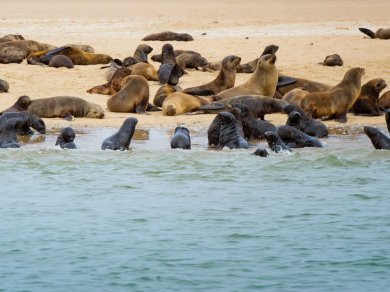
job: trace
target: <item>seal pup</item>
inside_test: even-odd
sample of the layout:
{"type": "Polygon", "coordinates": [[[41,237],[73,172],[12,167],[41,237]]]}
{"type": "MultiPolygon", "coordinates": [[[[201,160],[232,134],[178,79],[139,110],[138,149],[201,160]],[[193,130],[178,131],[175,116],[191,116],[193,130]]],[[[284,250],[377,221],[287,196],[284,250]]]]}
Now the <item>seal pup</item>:
{"type": "Polygon", "coordinates": [[[153,50],[154,49],[150,46],[146,44],[142,44],[138,45],[133,55],[133,59],[134,58],[136,62],[141,62],[148,63],[148,54],[150,54],[153,50]]]}
{"type": "Polygon", "coordinates": [[[7,112],[0,115],[0,126],[6,123],[7,120],[14,119],[23,119],[23,124],[21,124],[21,126],[17,128],[17,134],[19,135],[26,136],[30,136],[34,134],[34,132],[30,129],[32,128],[38,131],[39,133],[44,134],[46,133],[46,127],[44,121],[39,117],[33,114],[23,111],[25,112],[7,112]]]}
{"type": "Polygon", "coordinates": [[[72,61],[69,57],[62,55],[57,55],[50,59],[49,66],[52,67],[57,68],[64,67],[69,69],[74,68],[74,65],[72,61]]]}
{"type": "Polygon", "coordinates": [[[182,87],[170,85],[168,84],[164,84],[158,89],[155,95],[153,100],[153,104],[158,107],[162,107],[162,105],[166,97],[175,92],[183,90],[180,88],[182,87]]]}
{"type": "Polygon", "coordinates": [[[208,98],[204,97],[191,95],[180,92],[174,92],[166,97],[162,104],[163,114],[165,116],[172,116],[190,112],[197,110],[203,105],[209,104],[212,100],[212,97],[208,98]]]}
{"type": "Polygon", "coordinates": [[[301,108],[314,118],[321,118],[326,120],[333,119],[344,124],[347,120],[346,112],[352,107],[360,93],[361,87],[361,79],[365,72],[364,68],[357,68],[359,67],[350,69],[346,72],[342,81],[331,90],[324,92],[319,92],[309,93],[306,97],[301,100],[301,108]]]}
{"type": "Polygon", "coordinates": [[[30,104],[31,104],[31,100],[29,96],[23,95],[24,96],[20,96],[14,104],[10,107],[2,111],[0,114],[8,112],[20,112],[27,111],[30,104]]]}
{"type": "Polygon", "coordinates": [[[113,95],[120,91],[121,89],[121,84],[123,79],[131,74],[131,70],[125,67],[120,67],[122,68],[117,69],[111,78],[107,83],[93,87],[87,90],[88,93],[102,94],[107,95],[113,95]]]}
{"type": "Polygon", "coordinates": [[[372,31],[366,28],[359,28],[360,31],[367,35],[371,38],[386,39],[390,39],[390,28],[384,29],[386,28],[379,28],[375,33],[372,31]]]}
{"type": "Polygon", "coordinates": [[[387,91],[380,96],[379,101],[379,106],[381,110],[389,109],[390,107],[390,91],[387,91]]]}
{"type": "Polygon", "coordinates": [[[129,150],[129,146],[132,138],[133,137],[138,120],[135,118],[127,118],[123,123],[119,130],[116,133],[109,137],[104,140],[101,146],[101,149],[104,150],[108,149],[113,150],[121,150],[119,151],[129,150]]]}
{"type": "Polygon", "coordinates": [[[24,127],[26,123],[26,119],[21,117],[17,118],[11,118],[0,124],[0,148],[20,148],[20,146],[17,139],[17,133],[19,129],[24,127]]]}
{"type": "Polygon", "coordinates": [[[310,136],[306,134],[300,130],[298,128],[287,125],[282,125],[284,126],[279,126],[277,129],[277,133],[278,135],[286,145],[290,148],[316,147],[323,147],[320,141],[314,137],[310,136]]]}
{"type": "Polygon", "coordinates": [[[268,149],[262,148],[264,147],[259,147],[259,149],[258,147],[254,153],[251,154],[255,156],[265,157],[269,156],[269,154],[267,150],[268,149]]]}
{"type": "Polygon", "coordinates": [[[128,67],[131,71],[131,75],[137,75],[142,76],[149,81],[159,81],[159,76],[154,66],[150,64],[142,62],[138,63],[137,63],[128,67]]]}
{"type": "Polygon", "coordinates": [[[110,112],[128,112],[141,114],[145,114],[148,106],[149,96],[149,85],[147,81],[144,77],[136,75],[131,75],[124,78],[121,83],[121,90],[107,100],[107,106],[110,112]]]}
{"type": "Polygon", "coordinates": [[[195,68],[193,69],[200,70],[197,68],[202,67],[202,68],[208,64],[208,61],[204,57],[192,54],[187,53],[183,53],[176,57],[176,61],[177,63],[183,70],[188,69],[195,68]]]}
{"type": "Polygon", "coordinates": [[[75,133],[73,129],[71,127],[67,127],[63,129],[62,129],[56,141],[55,146],[59,145],[61,149],[75,149],[77,148],[75,143],[74,142],[75,137],[75,133]]]}
{"type": "Polygon", "coordinates": [[[0,93],[7,92],[8,92],[9,88],[9,85],[7,81],[0,79],[0,93]]]}
{"type": "Polygon", "coordinates": [[[300,106],[302,99],[307,96],[310,92],[305,89],[306,88],[299,87],[294,89],[293,89],[285,94],[281,99],[291,104],[293,104],[297,106],[300,106]]]}
{"type": "Polygon", "coordinates": [[[385,81],[381,78],[376,78],[369,81],[362,86],[359,96],[350,110],[352,112],[356,115],[373,116],[377,116],[382,114],[379,104],[379,97],[380,93],[387,85],[385,81]]]}
{"type": "Polygon", "coordinates": [[[14,41],[7,42],[3,43],[0,43],[0,51],[4,48],[8,47],[12,47],[17,48],[23,51],[24,55],[23,58],[25,58],[31,54],[40,51],[54,49],[55,47],[49,44],[41,43],[36,41],[30,40],[16,40],[14,41]]]}
{"type": "Polygon", "coordinates": [[[235,96],[244,95],[261,95],[273,97],[275,93],[278,80],[278,74],[275,65],[276,60],[276,56],[272,54],[267,54],[259,58],[255,72],[253,73],[247,81],[242,84],[226,90],[219,93],[218,96],[223,99],[235,96]]]}
{"type": "Polygon", "coordinates": [[[68,44],[64,46],[67,46],[81,50],[88,53],[95,53],[95,51],[93,47],[89,45],[77,44],[68,44]]]}
{"type": "Polygon", "coordinates": [[[222,148],[227,147],[230,149],[236,149],[241,148],[245,149],[249,148],[248,142],[244,138],[240,136],[237,130],[237,126],[235,122],[235,118],[233,114],[228,112],[222,112],[218,114],[220,118],[221,124],[219,140],[219,147],[222,148]]]}
{"type": "Polygon", "coordinates": [[[267,141],[269,147],[273,152],[278,153],[282,151],[291,151],[291,149],[286,145],[285,144],[276,132],[272,131],[267,131],[269,132],[264,133],[264,136],[267,141]]]}
{"type": "Polygon", "coordinates": [[[5,47],[0,48],[0,63],[5,64],[16,63],[22,63],[25,57],[25,51],[19,48],[15,47],[9,47],[5,46],[5,47]]]}
{"type": "Polygon", "coordinates": [[[173,50],[173,48],[171,44],[164,44],[162,48],[162,63],[159,68],[157,73],[158,73],[159,80],[161,84],[163,84],[167,83],[171,85],[175,85],[179,82],[179,78],[184,74],[184,70],[178,65],[177,65],[173,50]]]}
{"type": "Polygon", "coordinates": [[[174,135],[171,140],[171,149],[178,149],[176,148],[187,150],[191,150],[191,143],[190,134],[189,130],[185,127],[181,126],[179,126],[175,128],[175,130],[174,135]]]}
{"type": "Polygon", "coordinates": [[[229,55],[223,59],[222,63],[222,67],[217,77],[212,81],[208,83],[194,87],[188,88],[182,91],[185,93],[195,95],[216,95],[221,92],[225,90],[233,87],[235,82],[236,76],[236,72],[237,68],[240,64],[241,58],[234,55],[229,55]]]}
{"type": "Polygon", "coordinates": [[[192,41],[194,40],[192,36],[190,34],[184,33],[178,33],[170,31],[166,31],[158,33],[150,34],[146,36],[141,40],[146,41],[192,41]]]}
{"type": "Polygon", "coordinates": [[[295,105],[291,104],[284,107],[283,110],[287,115],[288,113],[288,118],[286,122],[286,125],[292,126],[297,128],[307,134],[311,136],[319,137],[320,138],[328,136],[329,132],[325,124],[320,121],[315,120],[308,115],[299,107],[295,105]]]}
{"type": "Polygon", "coordinates": [[[71,117],[81,117],[102,119],[104,116],[104,112],[103,108],[99,105],[92,103],[78,97],[66,96],[58,96],[54,97],[45,98],[37,99],[33,99],[27,111],[40,117],[45,118],[51,118],[58,117],[62,118],[71,117]]]}
{"type": "Polygon", "coordinates": [[[319,63],[320,64],[326,66],[343,66],[343,61],[339,54],[334,54],[332,55],[328,55],[323,62],[319,63]]]}

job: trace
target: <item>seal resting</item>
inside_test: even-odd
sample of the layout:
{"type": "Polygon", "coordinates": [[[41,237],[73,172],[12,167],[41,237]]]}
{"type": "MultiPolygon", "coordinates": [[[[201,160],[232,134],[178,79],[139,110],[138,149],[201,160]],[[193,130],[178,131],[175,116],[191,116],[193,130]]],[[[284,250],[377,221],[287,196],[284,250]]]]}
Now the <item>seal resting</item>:
{"type": "Polygon", "coordinates": [[[379,99],[379,106],[381,110],[389,109],[390,107],[390,91],[386,91],[388,92],[383,93],[379,99]]]}
{"type": "Polygon", "coordinates": [[[341,66],[343,65],[343,61],[340,56],[341,55],[336,54],[332,54],[334,55],[330,55],[326,56],[325,60],[319,64],[326,66],[341,66]]]}
{"type": "Polygon", "coordinates": [[[209,63],[208,62],[205,58],[201,56],[188,53],[183,53],[176,57],[176,61],[179,66],[184,70],[188,68],[193,68],[197,70],[198,70],[198,67],[203,67],[207,65],[209,63]]]}
{"type": "Polygon", "coordinates": [[[153,100],[153,104],[158,107],[162,107],[162,105],[166,97],[175,92],[183,90],[180,88],[182,87],[170,85],[168,84],[164,84],[166,85],[162,85],[157,91],[155,95],[153,100]]]}
{"type": "Polygon", "coordinates": [[[137,62],[141,62],[148,63],[148,54],[150,54],[153,50],[153,48],[146,44],[141,44],[139,45],[138,45],[133,55],[133,57],[136,61],[137,62]]]}
{"type": "Polygon", "coordinates": [[[333,86],[332,86],[314,81],[295,77],[288,76],[283,74],[278,74],[279,78],[283,77],[286,78],[292,78],[296,80],[294,83],[292,83],[285,85],[281,86],[277,86],[276,90],[278,95],[281,97],[288,93],[290,91],[296,88],[300,88],[305,90],[309,92],[322,92],[327,91],[333,88],[333,86]]]}
{"type": "Polygon", "coordinates": [[[42,43],[37,42],[32,40],[17,40],[8,42],[2,43],[0,43],[0,50],[1,52],[3,48],[10,47],[16,48],[22,50],[24,54],[23,58],[25,58],[31,54],[39,51],[48,50],[55,48],[54,46],[48,44],[42,43]]]}
{"type": "Polygon", "coordinates": [[[23,36],[21,35],[12,34],[8,34],[0,38],[0,43],[2,43],[12,41],[21,40],[25,40],[23,36]]]}
{"type": "Polygon", "coordinates": [[[78,97],[66,96],[58,96],[54,97],[36,99],[32,100],[30,105],[27,111],[40,117],[45,118],[51,118],[58,117],[63,118],[71,116],[76,117],[96,118],[100,119],[104,117],[104,111],[102,107],[96,104],[87,101],[78,97]]]}
{"type": "Polygon", "coordinates": [[[272,131],[267,131],[269,132],[264,133],[264,136],[267,141],[269,147],[273,152],[278,153],[282,151],[291,151],[291,150],[282,140],[276,132],[272,131]]]}
{"type": "Polygon", "coordinates": [[[26,112],[8,112],[1,115],[0,116],[0,125],[5,124],[7,120],[14,119],[23,119],[24,122],[17,129],[16,134],[24,136],[30,136],[34,134],[34,132],[30,129],[32,128],[38,131],[39,133],[44,134],[46,133],[46,127],[44,121],[39,117],[33,114],[26,112]]]}
{"type": "Polygon", "coordinates": [[[191,150],[191,142],[189,130],[185,127],[179,126],[175,128],[175,130],[174,135],[171,140],[171,148],[174,149],[178,149],[176,148],[187,150],[191,150]]]}
{"type": "Polygon", "coordinates": [[[105,84],[96,86],[87,90],[88,93],[102,94],[105,95],[113,95],[120,91],[121,89],[121,84],[123,79],[131,74],[131,70],[125,67],[120,67],[122,68],[117,69],[109,81],[105,84]]]}
{"type": "Polygon", "coordinates": [[[25,57],[25,51],[19,48],[15,47],[9,47],[5,46],[5,47],[0,48],[0,63],[4,64],[17,63],[21,63],[25,57]]]}
{"type": "Polygon", "coordinates": [[[20,112],[27,111],[30,104],[31,104],[31,100],[29,96],[23,95],[24,96],[20,96],[14,104],[10,107],[2,111],[0,114],[8,112],[20,112]]]}
{"type": "Polygon", "coordinates": [[[386,39],[390,39],[390,28],[384,29],[386,28],[379,28],[375,33],[372,31],[366,28],[359,28],[360,31],[367,35],[371,38],[386,39]]]}
{"type": "Polygon", "coordinates": [[[165,32],[150,34],[146,36],[141,40],[146,41],[192,41],[194,40],[192,36],[190,34],[184,33],[177,33],[169,31],[163,31],[165,32]]]}
{"type": "Polygon", "coordinates": [[[74,65],[72,61],[69,57],[62,55],[56,55],[50,60],[49,65],[51,67],[57,68],[64,67],[69,69],[74,68],[74,65]]]}
{"type": "Polygon", "coordinates": [[[183,69],[178,65],[177,65],[173,50],[173,48],[171,44],[164,44],[162,48],[162,63],[159,68],[158,73],[159,80],[161,84],[163,84],[167,83],[171,85],[176,85],[179,81],[179,79],[184,73],[183,69]]]}
{"type": "Polygon", "coordinates": [[[379,103],[379,98],[380,92],[387,86],[386,81],[380,78],[376,78],[371,80],[366,83],[361,87],[361,91],[359,96],[350,110],[356,115],[373,116],[377,116],[382,114],[379,103]]]}
{"type": "Polygon", "coordinates": [[[8,92],[9,88],[9,85],[7,81],[0,79],[0,93],[7,92],[8,92]]]}
{"type": "Polygon", "coordinates": [[[212,98],[208,98],[186,94],[182,92],[174,92],[166,97],[162,104],[163,111],[163,115],[168,116],[172,116],[194,111],[198,109],[203,105],[209,104],[212,100],[212,98]]]}
{"type": "Polygon", "coordinates": [[[223,99],[235,96],[244,95],[255,95],[274,96],[276,90],[276,86],[278,82],[278,74],[275,65],[276,60],[276,56],[272,54],[267,54],[259,58],[255,72],[251,76],[247,81],[242,84],[226,90],[219,93],[218,96],[223,99]]]}
{"type": "Polygon", "coordinates": [[[298,128],[287,125],[282,125],[284,126],[279,126],[277,129],[277,133],[284,143],[286,145],[290,148],[316,147],[322,147],[322,145],[320,141],[314,137],[310,136],[306,134],[300,130],[298,128]]]}
{"type": "Polygon", "coordinates": [[[293,104],[299,106],[300,106],[302,99],[307,96],[310,92],[303,88],[299,87],[299,88],[292,89],[292,90],[283,95],[282,100],[283,100],[291,104],[293,104]]]}
{"type": "Polygon", "coordinates": [[[64,45],[66,46],[78,49],[88,53],[95,53],[95,51],[93,47],[89,45],[77,44],[66,44],[68,45],[64,45]]]}
{"type": "MultiPolygon", "coordinates": [[[[180,56],[180,55],[185,53],[194,55],[201,56],[201,54],[195,51],[189,50],[174,50],[174,56],[176,57],[180,56]]],[[[162,63],[162,54],[156,54],[152,56],[151,59],[156,62],[162,63]]]]}
{"type": "Polygon", "coordinates": [[[236,72],[237,68],[240,64],[241,58],[233,55],[231,55],[224,58],[222,62],[222,66],[221,70],[216,78],[212,81],[208,83],[194,87],[188,88],[182,91],[185,93],[195,95],[215,95],[225,90],[233,87],[235,82],[236,76],[236,72]]]}
{"type": "Polygon", "coordinates": [[[230,149],[235,149],[242,148],[246,149],[249,148],[248,142],[244,138],[240,136],[237,130],[237,126],[235,122],[235,118],[233,114],[228,112],[222,112],[217,115],[220,117],[221,124],[219,142],[219,147],[222,148],[227,147],[230,149]]]}
{"type": "Polygon", "coordinates": [[[360,93],[361,87],[361,79],[365,72],[364,68],[352,68],[346,72],[342,81],[331,90],[324,92],[319,92],[309,93],[306,97],[301,100],[301,108],[314,118],[321,118],[326,120],[333,119],[339,122],[345,123],[347,120],[346,112],[353,106],[360,93]]]}
{"type": "Polygon", "coordinates": [[[121,90],[107,100],[107,106],[110,112],[129,112],[134,113],[145,114],[148,106],[149,96],[149,85],[147,81],[144,77],[136,75],[131,75],[124,78],[121,83],[121,90]]]}
{"type": "Polygon", "coordinates": [[[135,64],[128,67],[131,71],[131,75],[136,75],[143,76],[146,80],[151,81],[159,81],[159,77],[157,72],[154,66],[150,64],[141,62],[136,64],[135,64]]]}
{"type": "Polygon", "coordinates": [[[113,150],[121,150],[119,151],[129,150],[129,146],[132,138],[134,134],[136,125],[137,125],[138,121],[136,118],[127,118],[123,123],[119,130],[116,133],[109,137],[104,140],[101,146],[101,149],[104,150],[108,149],[113,150]]]}
{"type": "Polygon", "coordinates": [[[75,143],[74,142],[75,137],[75,133],[73,129],[71,127],[67,127],[63,129],[62,129],[56,141],[55,146],[59,145],[61,149],[75,149],[77,148],[75,143]]]}

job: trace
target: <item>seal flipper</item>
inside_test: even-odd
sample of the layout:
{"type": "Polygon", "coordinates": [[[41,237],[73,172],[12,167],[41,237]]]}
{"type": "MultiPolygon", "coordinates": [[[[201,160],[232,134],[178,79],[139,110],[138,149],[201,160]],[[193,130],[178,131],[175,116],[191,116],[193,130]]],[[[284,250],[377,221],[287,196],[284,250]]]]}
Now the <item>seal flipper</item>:
{"type": "Polygon", "coordinates": [[[367,35],[371,38],[375,38],[375,33],[372,31],[368,29],[364,28],[359,28],[359,30],[363,33],[367,35]]]}
{"type": "Polygon", "coordinates": [[[152,112],[162,111],[162,109],[155,106],[150,103],[148,103],[146,111],[154,111],[152,112]]]}
{"type": "Polygon", "coordinates": [[[194,90],[188,89],[190,90],[184,90],[183,92],[187,94],[193,95],[204,96],[208,96],[215,95],[215,92],[211,90],[207,89],[192,89],[194,90]]]}
{"type": "Polygon", "coordinates": [[[198,109],[199,110],[204,110],[213,111],[213,110],[217,111],[225,109],[225,105],[221,103],[217,102],[214,102],[212,103],[200,106],[198,109]]]}
{"type": "Polygon", "coordinates": [[[286,76],[279,76],[278,79],[277,87],[280,87],[292,84],[296,82],[297,80],[294,78],[286,76]]]}

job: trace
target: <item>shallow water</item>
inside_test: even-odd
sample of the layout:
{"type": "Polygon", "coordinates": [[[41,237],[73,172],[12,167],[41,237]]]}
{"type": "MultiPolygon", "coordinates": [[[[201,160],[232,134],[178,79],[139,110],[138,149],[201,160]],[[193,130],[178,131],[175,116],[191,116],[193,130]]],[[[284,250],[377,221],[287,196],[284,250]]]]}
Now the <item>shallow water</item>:
{"type": "Polygon", "coordinates": [[[390,151],[375,151],[365,135],[332,136],[323,140],[325,149],[302,149],[289,153],[272,154],[266,158],[251,156],[257,145],[248,150],[208,150],[204,130],[192,135],[193,151],[169,150],[170,133],[158,129],[150,132],[148,140],[133,140],[131,152],[99,151],[101,141],[113,133],[114,129],[104,129],[76,136],[77,150],[61,150],[53,146],[57,136],[48,134],[44,142],[24,145],[22,149],[0,150],[0,178],[1,184],[0,207],[0,291],[259,291],[383,291],[390,287],[390,224],[389,171],[390,151]]]}

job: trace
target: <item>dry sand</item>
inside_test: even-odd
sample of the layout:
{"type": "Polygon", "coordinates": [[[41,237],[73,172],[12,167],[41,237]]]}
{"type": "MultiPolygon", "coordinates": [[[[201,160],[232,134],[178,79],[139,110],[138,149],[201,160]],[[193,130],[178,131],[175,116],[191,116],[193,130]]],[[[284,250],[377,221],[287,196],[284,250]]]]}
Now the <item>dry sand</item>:
{"type": "MultiPolygon", "coordinates": [[[[330,84],[337,84],[350,67],[363,67],[367,70],[362,82],[381,77],[390,85],[390,40],[375,40],[366,38],[357,29],[362,26],[375,30],[380,27],[390,27],[390,0],[374,0],[370,1],[354,0],[341,1],[337,0],[258,1],[254,0],[238,1],[233,0],[209,1],[166,0],[158,1],[96,0],[92,1],[74,0],[63,1],[19,0],[10,1],[0,0],[2,8],[0,12],[0,34],[21,34],[26,38],[59,46],[71,43],[88,44],[94,47],[97,53],[106,53],[116,58],[131,56],[143,37],[149,33],[167,30],[191,33],[196,40],[191,42],[171,42],[175,49],[189,49],[198,51],[210,61],[218,61],[227,55],[234,54],[242,57],[242,63],[255,59],[267,44],[279,45],[277,67],[282,73],[330,84]],[[327,67],[318,65],[326,56],[337,52],[344,60],[344,67],[327,67]]],[[[105,82],[104,70],[99,70],[100,66],[77,66],[73,69],[59,69],[28,65],[25,60],[22,64],[0,64],[0,78],[8,81],[10,85],[9,93],[0,94],[0,110],[10,107],[20,95],[29,95],[32,99],[62,95],[78,96],[106,108],[107,96],[85,93],[88,88],[105,82]]],[[[137,116],[139,128],[162,127],[170,128],[182,123],[191,128],[208,126],[215,115],[186,115],[166,117],[159,113],[148,115],[113,113],[106,111],[106,117],[101,120],[78,118],[72,122],[56,119],[44,119],[49,128],[66,126],[81,127],[118,127],[128,116],[137,116]]],[[[214,79],[218,72],[201,72],[189,69],[189,74],[181,78],[179,85],[183,88],[199,85],[214,79]]],[[[384,117],[357,117],[349,114],[347,126],[358,128],[365,124],[384,125],[384,117]]],[[[285,124],[286,115],[276,114],[265,117],[276,124],[285,124]]],[[[156,82],[149,82],[151,102],[160,84],[156,82]]],[[[161,52],[162,42],[146,42],[155,49],[152,54],[161,52]]],[[[249,74],[237,74],[236,85],[248,79],[249,74]]],[[[329,120],[328,125],[334,127],[343,127],[338,123],[329,120]]],[[[159,63],[151,63],[158,69],[159,63]]]]}

